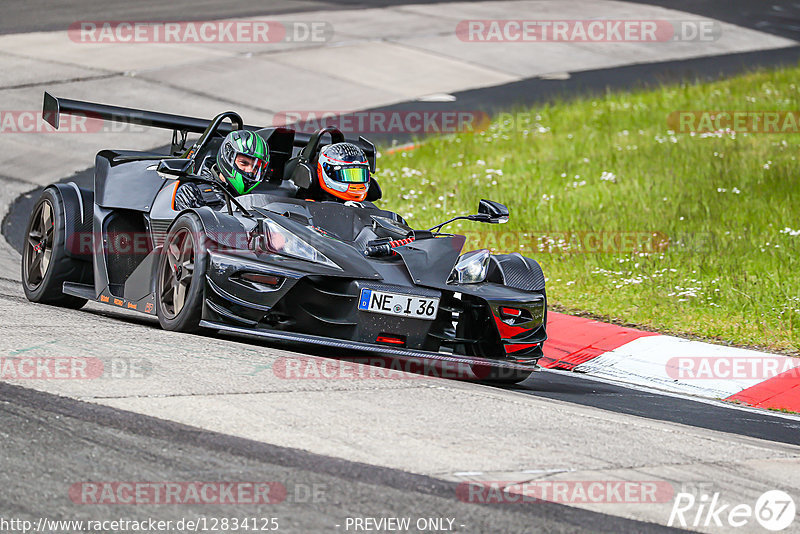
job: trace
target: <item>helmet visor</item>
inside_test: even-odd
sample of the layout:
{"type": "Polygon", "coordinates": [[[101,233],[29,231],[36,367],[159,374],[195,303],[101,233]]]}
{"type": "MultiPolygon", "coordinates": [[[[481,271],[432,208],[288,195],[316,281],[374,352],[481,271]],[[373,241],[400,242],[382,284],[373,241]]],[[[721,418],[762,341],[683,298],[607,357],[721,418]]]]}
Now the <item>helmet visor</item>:
{"type": "Polygon", "coordinates": [[[234,157],[234,161],[233,161],[235,169],[251,180],[260,181],[265,173],[268,165],[264,159],[255,157],[242,153],[237,152],[234,157]]]}
{"type": "Polygon", "coordinates": [[[323,169],[330,178],[341,183],[367,183],[369,180],[369,171],[368,167],[362,166],[343,166],[337,165],[335,166],[328,163],[323,165],[323,169]]]}

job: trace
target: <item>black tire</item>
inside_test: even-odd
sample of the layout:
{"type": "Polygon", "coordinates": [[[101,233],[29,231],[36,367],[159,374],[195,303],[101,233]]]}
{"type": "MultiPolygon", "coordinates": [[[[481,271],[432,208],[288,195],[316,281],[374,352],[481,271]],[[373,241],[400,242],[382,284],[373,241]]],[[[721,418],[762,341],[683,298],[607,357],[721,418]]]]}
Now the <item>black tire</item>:
{"type": "Polygon", "coordinates": [[[202,312],[204,293],[204,280],[208,257],[205,234],[199,217],[191,212],[179,217],[174,223],[165,239],[156,274],[155,293],[156,310],[160,325],[166,330],[191,333],[198,331],[202,312]]]}
{"type": "Polygon", "coordinates": [[[528,379],[533,373],[533,371],[525,370],[513,370],[501,368],[496,368],[485,377],[478,381],[488,385],[512,385],[520,383],[528,379]]]}
{"type": "Polygon", "coordinates": [[[81,308],[88,300],[63,293],[63,282],[85,282],[92,268],[92,263],[73,258],[66,254],[65,210],[79,210],[79,206],[65,206],[59,193],[53,187],[47,187],[35,205],[26,228],[22,253],[21,272],[24,291],[29,301],[76,309],[81,308]]]}

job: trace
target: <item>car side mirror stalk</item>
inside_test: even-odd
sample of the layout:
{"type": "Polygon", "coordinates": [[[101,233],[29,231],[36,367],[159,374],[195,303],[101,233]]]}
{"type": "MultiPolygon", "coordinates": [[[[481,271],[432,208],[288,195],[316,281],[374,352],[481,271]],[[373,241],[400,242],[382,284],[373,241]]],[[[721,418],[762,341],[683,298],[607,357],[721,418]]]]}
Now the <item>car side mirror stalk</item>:
{"type": "Polygon", "coordinates": [[[487,223],[500,224],[508,222],[509,216],[509,209],[504,205],[494,201],[482,199],[479,204],[478,212],[477,214],[455,217],[429,229],[430,232],[438,231],[445,225],[457,220],[468,220],[487,223]]]}
{"type": "Polygon", "coordinates": [[[178,158],[174,159],[164,159],[159,162],[155,170],[160,174],[177,177],[182,177],[187,176],[191,173],[193,162],[192,160],[184,158],[178,158]]]}

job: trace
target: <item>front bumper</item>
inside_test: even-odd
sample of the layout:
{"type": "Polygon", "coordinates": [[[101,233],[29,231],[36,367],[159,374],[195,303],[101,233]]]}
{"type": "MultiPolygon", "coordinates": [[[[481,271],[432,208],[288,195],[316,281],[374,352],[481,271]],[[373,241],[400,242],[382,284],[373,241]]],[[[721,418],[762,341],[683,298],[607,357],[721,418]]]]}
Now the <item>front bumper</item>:
{"type": "Polygon", "coordinates": [[[404,363],[395,369],[442,378],[453,378],[463,380],[493,380],[511,377],[519,377],[541,369],[533,362],[522,362],[491,359],[402,348],[351,341],[298,333],[255,328],[240,327],[205,320],[200,322],[200,326],[227,332],[255,336],[275,341],[308,344],[336,349],[336,353],[328,355],[352,361],[374,365],[377,360],[364,356],[369,354],[396,359],[404,363]]]}
{"type": "Polygon", "coordinates": [[[363,350],[402,354],[407,350],[420,357],[477,357],[482,361],[516,363],[530,369],[541,356],[541,346],[546,338],[544,319],[546,306],[545,296],[541,293],[523,290],[489,282],[459,286],[424,287],[416,284],[405,274],[389,273],[393,282],[349,278],[343,273],[337,276],[306,273],[243,257],[211,253],[207,270],[203,319],[210,324],[222,325],[256,335],[330,346],[334,343],[356,344],[363,350]],[[361,288],[440,299],[439,311],[434,321],[374,313],[357,309],[361,288]],[[281,281],[273,286],[253,284],[242,279],[243,272],[274,276],[281,281]],[[499,309],[504,307],[518,308],[525,316],[513,321],[504,320],[499,309]],[[400,347],[378,342],[381,336],[400,336],[404,342],[400,347]]]}

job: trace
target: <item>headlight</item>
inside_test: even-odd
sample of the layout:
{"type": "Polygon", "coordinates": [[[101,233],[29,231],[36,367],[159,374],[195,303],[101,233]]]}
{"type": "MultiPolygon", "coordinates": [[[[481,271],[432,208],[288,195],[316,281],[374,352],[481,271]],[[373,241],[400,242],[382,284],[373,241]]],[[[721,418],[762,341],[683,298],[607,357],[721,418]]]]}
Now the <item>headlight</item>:
{"type": "Polygon", "coordinates": [[[482,249],[483,250],[472,251],[461,255],[455,266],[448,281],[460,283],[477,283],[485,280],[487,273],[490,254],[488,250],[482,249]]]}
{"type": "Polygon", "coordinates": [[[341,270],[337,265],[316,249],[288,230],[270,219],[264,219],[264,234],[266,237],[267,248],[273,252],[284,255],[318,263],[341,270]]]}

